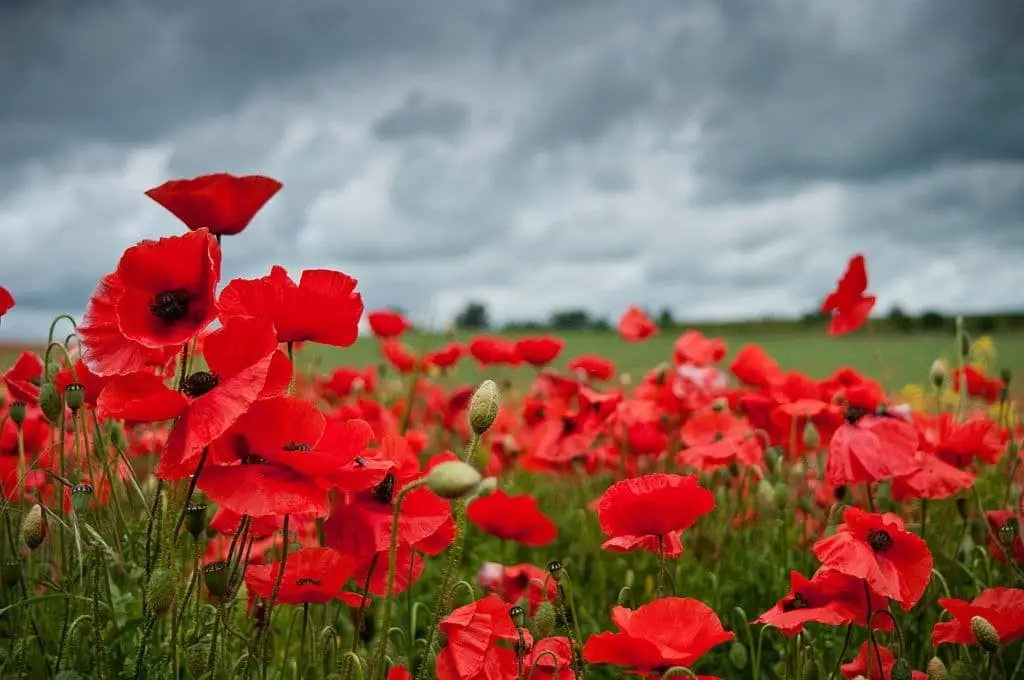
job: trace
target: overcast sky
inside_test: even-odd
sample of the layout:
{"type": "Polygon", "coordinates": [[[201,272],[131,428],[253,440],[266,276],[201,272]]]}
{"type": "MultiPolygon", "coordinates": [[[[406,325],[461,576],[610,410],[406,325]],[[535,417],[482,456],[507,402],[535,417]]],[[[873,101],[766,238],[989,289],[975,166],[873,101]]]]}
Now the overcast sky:
{"type": "Polygon", "coordinates": [[[0,339],[43,334],[47,317],[64,310],[79,314],[98,277],[113,268],[121,251],[139,239],[180,232],[182,225],[142,193],[167,179],[220,171],[269,174],[286,185],[242,236],[225,240],[225,278],[264,275],[271,265],[338,268],[357,277],[368,306],[401,305],[420,322],[446,322],[469,299],[487,300],[494,318],[529,317],[572,305],[615,316],[630,302],[702,319],[802,313],[822,299],[854,252],[864,252],[880,308],[971,310],[1023,306],[1024,292],[1024,3],[1016,0],[176,0],[4,0],[0,5],[0,279],[20,304],[2,323],[0,339]]]}

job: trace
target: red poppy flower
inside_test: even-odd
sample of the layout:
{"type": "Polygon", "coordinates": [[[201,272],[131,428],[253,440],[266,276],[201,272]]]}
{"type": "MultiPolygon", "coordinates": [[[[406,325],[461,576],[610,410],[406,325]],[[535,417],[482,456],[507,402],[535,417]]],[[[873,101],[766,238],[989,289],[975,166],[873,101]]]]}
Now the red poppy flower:
{"type": "Polygon", "coordinates": [[[963,379],[959,368],[952,370],[952,388],[955,393],[959,393],[962,383],[966,383],[966,388],[968,395],[982,399],[989,403],[994,403],[999,400],[1001,391],[1005,386],[1001,380],[987,376],[981,370],[969,365],[964,368],[963,379]]]}
{"type": "Polygon", "coordinates": [[[833,433],[829,446],[825,476],[827,483],[833,486],[862,483],[869,484],[909,474],[917,468],[915,460],[919,439],[914,427],[902,420],[895,418],[871,416],[864,416],[851,423],[844,423],[833,433]]]}
{"type": "Polygon", "coordinates": [[[324,396],[329,399],[342,400],[354,394],[366,392],[372,392],[376,389],[377,379],[377,371],[372,365],[362,370],[348,367],[340,367],[334,370],[329,379],[323,382],[320,386],[324,396]]]}
{"type": "Polygon", "coordinates": [[[685,476],[657,473],[620,481],[610,487],[596,502],[599,523],[608,539],[601,547],[623,553],[638,548],[656,552],[663,549],[668,557],[678,556],[682,551],[679,534],[715,508],[715,501],[712,493],[698,484],[696,475],[685,476]]]}
{"type": "Polygon", "coordinates": [[[938,603],[952,615],[953,620],[936,623],[933,630],[932,641],[933,647],[943,643],[966,644],[975,644],[977,641],[972,631],[971,621],[973,617],[980,616],[986,620],[995,628],[1000,644],[1008,644],[1024,637],[1024,590],[998,587],[984,590],[970,602],[954,598],[940,598],[938,603]]]}
{"type": "Polygon", "coordinates": [[[688,466],[700,472],[711,472],[736,463],[744,467],[753,467],[760,468],[763,464],[763,449],[760,441],[757,437],[748,436],[738,437],[732,436],[727,438],[700,445],[684,448],[677,456],[677,461],[682,465],[688,466]]]}
{"type": "Polygon", "coordinates": [[[281,183],[268,177],[256,175],[238,177],[225,173],[215,173],[188,179],[171,180],[144,193],[180,219],[190,230],[207,229],[214,235],[234,235],[244,230],[258,211],[283,187],[281,183]]]}
{"type": "Polygon", "coordinates": [[[916,470],[892,479],[892,490],[893,498],[900,501],[913,498],[926,499],[941,499],[950,497],[963,490],[969,489],[974,483],[975,475],[955,467],[928,453],[919,452],[916,457],[916,470]]]}
{"type": "Polygon", "coordinates": [[[850,259],[846,271],[838,282],[837,288],[827,296],[821,308],[822,314],[832,314],[828,335],[842,335],[855,331],[866,322],[876,301],[876,297],[872,295],[864,295],[868,284],[864,256],[857,254],[850,259]]]}
{"type": "Polygon", "coordinates": [[[219,299],[220,317],[222,321],[233,316],[252,316],[272,321],[277,330],[278,341],[284,343],[313,342],[340,347],[350,347],[358,337],[358,325],[364,309],[361,295],[355,291],[357,280],[341,272],[321,269],[303,271],[298,286],[288,275],[285,269],[275,265],[268,276],[257,279],[234,279],[226,286],[219,299]]]}
{"type": "Polygon", "coordinates": [[[37,405],[39,396],[43,373],[43,362],[40,356],[32,352],[25,351],[21,353],[11,368],[2,375],[11,398],[15,401],[20,401],[30,405],[37,405]]]}
{"type": "Polygon", "coordinates": [[[518,639],[518,632],[509,614],[511,606],[495,595],[489,595],[452,611],[440,624],[440,630],[447,640],[437,657],[435,670],[439,680],[485,680],[502,679],[509,668],[507,664],[503,664],[497,641],[512,641],[518,639]]]}
{"type": "MultiPolygon", "coordinates": [[[[1018,516],[1012,510],[994,510],[985,512],[985,520],[992,532],[986,532],[986,543],[990,554],[998,563],[1005,564],[1008,556],[1020,563],[1024,563],[1024,539],[1020,534],[1020,524],[1018,516]],[[1010,530],[1015,537],[1009,546],[1003,545],[1002,538],[1006,530],[1010,530]]],[[[1024,506],[1024,498],[1019,502],[1024,506]]]]}
{"type": "Polygon", "coordinates": [[[381,342],[381,350],[388,363],[401,373],[410,373],[414,371],[419,363],[417,358],[401,341],[394,339],[389,339],[381,342]]]}
{"type": "MultiPolygon", "coordinates": [[[[867,627],[867,605],[863,581],[834,570],[821,568],[809,580],[798,572],[792,571],[790,575],[791,587],[789,593],[771,609],[760,616],[756,622],[775,627],[786,636],[792,636],[802,631],[806,623],[818,623],[831,626],[839,626],[852,623],[867,627]]],[[[874,617],[873,628],[880,630],[892,630],[892,621],[886,616],[874,617]]],[[[886,610],[889,602],[884,598],[872,593],[872,612],[886,610]]]]}
{"type": "Polygon", "coordinates": [[[2,286],[0,286],[0,317],[2,317],[15,306],[15,300],[8,290],[2,286]]]}
{"type": "Polygon", "coordinates": [[[729,370],[743,383],[750,386],[764,389],[768,389],[782,382],[784,378],[784,374],[776,362],[758,345],[752,343],[744,346],[739,350],[729,366],[729,370]]]}
{"type": "Polygon", "coordinates": [[[538,547],[550,544],[557,538],[557,530],[553,522],[545,515],[538,510],[536,498],[527,494],[510,496],[500,489],[493,493],[475,500],[468,506],[467,513],[468,518],[483,531],[504,540],[511,540],[527,546],[538,547]]]}
{"type": "Polygon", "coordinates": [[[590,635],[582,651],[587,662],[597,664],[611,664],[628,667],[645,676],[661,673],[674,666],[691,667],[702,655],[715,646],[733,639],[733,633],[726,631],[714,611],[698,600],[684,597],[669,597],[656,600],[635,610],[617,606],[612,610],[612,620],[620,632],[606,632],[590,635]]]}
{"type": "MultiPolygon", "coordinates": [[[[290,553],[287,558],[284,574],[277,596],[278,603],[295,605],[308,603],[321,604],[340,598],[342,588],[352,575],[355,567],[352,559],[330,548],[320,547],[309,547],[290,553]]],[[[245,581],[249,591],[266,600],[271,597],[281,569],[281,561],[271,564],[250,566],[245,573],[245,581]]]]}
{"type": "Polygon", "coordinates": [[[297,397],[277,397],[256,402],[235,426],[230,434],[217,443],[234,451],[236,464],[206,465],[197,484],[211,500],[239,514],[258,516],[308,513],[314,516],[325,516],[329,509],[327,489],[344,485],[350,479],[342,475],[347,466],[357,466],[356,458],[364,453],[372,437],[372,428],[361,420],[326,421],[313,404],[297,397]]]}
{"type": "Polygon", "coordinates": [[[484,336],[477,336],[469,343],[468,350],[480,366],[498,365],[502,364],[513,365],[518,365],[521,360],[516,351],[515,343],[504,338],[484,336]]]}
{"type": "Polygon", "coordinates": [[[583,373],[592,380],[603,381],[611,379],[615,374],[615,367],[610,361],[602,357],[595,355],[580,355],[569,362],[567,367],[570,371],[583,373]]]}
{"type": "Polygon", "coordinates": [[[621,317],[618,324],[618,333],[626,342],[639,342],[648,339],[658,332],[658,328],[642,308],[634,305],[627,308],[621,317]]]}
{"type": "Polygon", "coordinates": [[[162,363],[168,352],[173,353],[207,326],[216,316],[215,291],[220,278],[221,252],[213,236],[206,229],[177,236],[142,242],[126,250],[114,272],[103,277],[91,297],[77,331],[81,347],[81,358],[93,373],[100,376],[131,373],[154,363],[162,363]]]}
{"type": "Polygon", "coordinates": [[[550,577],[547,571],[531,564],[519,564],[507,566],[498,565],[500,572],[500,577],[494,586],[501,597],[510,604],[519,604],[526,607],[528,615],[533,616],[540,604],[546,601],[554,601],[557,593],[556,581],[550,577]]]}
{"type": "MultiPolygon", "coordinates": [[[[551,637],[540,640],[531,645],[529,633],[524,632],[524,640],[529,647],[523,659],[523,669],[530,669],[530,680],[575,680],[576,676],[572,668],[572,646],[566,637],[551,637]]],[[[518,680],[517,668],[518,664],[514,650],[510,648],[500,647],[497,650],[500,660],[500,665],[504,673],[499,680],[518,680]]]]}
{"type": "Polygon", "coordinates": [[[455,365],[462,356],[464,349],[459,343],[450,343],[437,351],[429,353],[424,357],[424,364],[431,365],[441,368],[449,368],[455,365]]]}
{"type": "MultiPolygon", "coordinates": [[[[889,680],[896,658],[888,648],[882,645],[873,645],[868,641],[861,645],[857,657],[852,661],[841,666],[840,671],[845,680],[855,680],[859,678],[867,678],[867,680],[889,680]],[[879,658],[881,662],[881,669],[879,669],[879,658]],[[871,669],[870,675],[868,669],[869,664],[871,669]]],[[[911,675],[912,680],[927,680],[927,675],[920,671],[912,670],[911,675]]]]}
{"type": "Polygon", "coordinates": [[[388,673],[387,680],[413,680],[413,674],[403,665],[391,667],[388,673]]]}
{"type": "Polygon", "coordinates": [[[964,422],[958,422],[953,414],[943,413],[930,422],[922,418],[917,419],[923,435],[923,444],[934,452],[936,456],[948,464],[961,468],[965,468],[977,459],[989,464],[997,464],[1004,451],[1004,446],[996,423],[983,415],[973,415],[964,422]]]}
{"type": "Polygon", "coordinates": [[[691,330],[685,332],[675,341],[673,358],[676,364],[691,364],[698,367],[703,367],[716,364],[724,358],[727,349],[723,340],[719,338],[706,338],[700,331],[691,330]]]}
{"type": "Polygon", "coordinates": [[[515,352],[519,358],[535,367],[543,367],[555,360],[564,347],[564,340],[549,336],[522,338],[515,343],[515,352]]]}
{"type": "Polygon", "coordinates": [[[395,311],[385,309],[372,311],[367,314],[367,318],[372,331],[377,338],[384,339],[395,338],[403,334],[404,332],[413,328],[413,324],[402,314],[395,311]]]}
{"type": "Polygon", "coordinates": [[[871,514],[855,507],[846,507],[843,516],[844,522],[833,536],[819,540],[813,547],[814,554],[825,566],[853,577],[865,580],[872,590],[879,595],[899,601],[904,610],[908,611],[922,596],[930,581],[933,559],[925,540],[906,530],[903,520],[891,513],[871,514]]]}

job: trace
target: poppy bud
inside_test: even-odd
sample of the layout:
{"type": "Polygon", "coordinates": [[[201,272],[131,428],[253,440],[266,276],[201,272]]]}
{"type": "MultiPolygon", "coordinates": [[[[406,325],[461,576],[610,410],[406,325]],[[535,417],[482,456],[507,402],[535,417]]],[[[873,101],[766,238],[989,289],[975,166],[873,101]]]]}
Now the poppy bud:
{"type": "Polygon", "coordinates": [[[944,360],[936,358],[933,362],[930,368],[929,377],[931,382],[936,389],[941,388],[948,379],[949,377],[949,372],[944,360]]]}
{"type": "Polygon", "coordinates": [[[968,506],[967,499],[963,497],[956,498],[955,505],[958,513],[962,520],[968,520],[968,506]]]}
{"type": "Polygon", "coordinates": [[[909,663],[905,657],[901,657],[896,660],[890,671],[890,680],[912,680],[912,671],[909,663]]]}
{"type": "Polygon", "coordinates": [[[80,384],[76,382],[70,384],[65,387],[64,394],[65,401],[72,412],[77,412],[84,404],[84,387],[80,384]]]}
{"type": "Polygon", "coordinates": [[[555,629],[556,617],[554,605],[550,602],[545,601],[539,605],[534,616],[534,621],[538,635],[542,638],[549,637],[555,629]]]}
{"type": "Polygon", "coordinates": [[[789,497],[789,486],[782,482],[778,482],[774,487],[773,492],[773,499],[775,507],[779,510],[784,510],[787,504],[789,497]]]}
{"type": "Polygon", "coordinates": [[[803,429],[802,440],[806,449],[815,450],[820,446],[820,435],[816,426],[811,421],[807,421],[803,429]]]}
{"type": "Polygon", "coordinates": [[[488,496],[494,493],[498,487],[498,480],[494,477],[487,477],[481,481],[476,490],[475,497],[479,498],[488,496]]]}
{"type": "Polygon", "coordinates": [[[52,423],[58,422],[63,408],[63,401],[60,394],[52,382],[46,382],[41,385],[39,395],[39,406],[46,419],[52,423]]]}
{"type": "Polygon", "coordinates": [[[152,613],[160,616],[170,609],[175,593],[175,589],[172,574],[168,569],[156,569],[151,573],[146,593],[147,603],[152,613]]]}
{"type": "Polygon", "coordinates": [[[203,568],[203,573],[204,581],[211,595],[218,597],[222,597],[228,594],[230,570],[226,561],[217,561],[206,564],[203,568]]]}
{"type": "Polygon", "coordinates": [[[20,401],[16,401],[11,403],[9,410],[9,417],[16,425],[20,427],[26,418],[26,404],[20,401]]]}
{"type": "Polygon", "coordinates": [[[461,461],[446,461],[432,468],[427,477],[426,484],[439,497],[451,500],[463,498],[476,490],[482,480],[480,473],[470,465],[461,461]]]}
{"type": "Polygon", "coordinates": [[[471,397],[469,408],[469,422],[473,431],[477,435],[481,435],[491,427],[498,413],[500,405],[500,394],[496,383],[489,379],[482,382],[471,397]]]}
{"type": "Polygon", "coordinates": [[[779,470],[781,458],[777,447],[768,447],[764,453],[764,457],[769,469],[775,474],[779,470]]]}
{"type": "Polygon", "coordinates": [[[631,590],[628,586],[624,586],[619,592],[617,597],[616,604],[618,606],[629,607],[631,598],[631,590]]]}
{"type": "Polygon", "coordinates": [[[980,616],[973,616],[971,619],[971,630],[979,645],[987,652],[991,653],[997,651],[1000,645],[999,637],[997,632],[993,625],[986,619],[980,616]]]}
{"type": "Polygon", "coordinates": [[[109,422],[108,429],[112,445],[117,449],[122,451],[127,448],[128,442],[126,434],[120,423],[114,422],[109,422]]]}
{"type": "Polygon", "coordinates": [[[931,659],[927,664],[926,671],[928,680],[948,680],[949,674],[947,668],[940,658],[936,656],[931,659]]]}
{"type": "Polygon", "coordinates": [[[3,563],[2,567],[0,567],[0,580],[4,587],[11,588],[17,585],[21,580],[22,575],[21,564],[20,560],[10,560],[3,563]]]}
{"type": "Polygon", "coordinates": [[[738,642],[734,642],[730,648],[728,655],[731,662],[738,670],[742,670],[746,667],[748,660],[748,655],[746,647],[742,644],[738,642]]]}
{"type": "Polygon", "coordinates": [[[79,483],[72,487],[71,492],[71,503],[73,508],[76,513],[84,512],[88,508],[94,492],[94,488],[89,483],[79,483]]]}
{"type": "Polygon", "coordinates": [[[828,526],[836,526],[841,520],[846,506],[842,503],[835,503],[830,509],[828,517],[828,526]]]}
{"type": "Polygon", "coordinates": [[[35,550],[42,544],[47,532],[47,522],[41,506],[38,504],[34,504],[25,516],[23,520],[21,529],[23,541],[31,550],[35,550]]]}
{"type": "Polygon", "coordinates": [[[524,609],[517,605],[510,608],[509,615],[514,624],[517,628],[524,628],[526,624],[526,614],[524,609]]]}
{"type": "Polygon", "coordinates": [[[949,667],[949,680],[972,680],[977,676],[972,671],[969,665],[965,662],[961,660],[957,660],[949,667]]]}
{"type": "Polygon", "coordinates": [[[186,509],[185,526],[194,539],[198,539],[206,527],[206,514],[207,506],[202,503],[190,503],[186,509]]]}
{"type": "Polygon", "coordinates": [[[762,509],[768,509],[774,505],[775,489],[772,483],[766,479],[762,479],[759,483],[757,489],[757,500],[762,509]]]}
{"type": "Polygon", "coordinates": [[[209,651],[209,644],[204,641],[199,641],[187,646],[185,654],[185,663],[190,675],[194,678],[199,678],[208,673],[209,651]]]}

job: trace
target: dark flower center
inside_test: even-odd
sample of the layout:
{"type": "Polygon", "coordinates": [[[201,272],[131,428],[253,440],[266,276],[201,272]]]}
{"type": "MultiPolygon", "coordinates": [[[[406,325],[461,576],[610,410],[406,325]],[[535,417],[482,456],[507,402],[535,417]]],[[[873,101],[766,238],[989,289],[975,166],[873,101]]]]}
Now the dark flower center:
{"type": "Polygon", "coordinates": [[[167,323],[173,323],[182,320],[187,316],[189,309],[189,295],[185,289],[175,289],[161,292],[154,297],[150,304],[151,313],[159,319],[167,323]]]}
{"type": "Polygon", "coordinates": [[[266,459],[262,457],[253,454],[249,454],[241,457],[242,464],[266,464],[266,459]]]}
{"type": "Polygon", "coordinates": [[[34,386],[41,387],[42,383],[42,376],[34,376],[30,378],[29,377],[28,382],[34,386]]]}
{"type": "Polygon", "coordinates": [[[305,577],[307,578],[300,578],[295,581],[295,586],[320,586],[321,582],[316,579],[305,577]]]}
{"type": "Polygon", "coordinates": [[[867,414],[867,410],[853,406],[848,406],[844,412],[844,419],[850,424],[854,424],[867,414]]]}
{"type": "Polygon", "coordinates": [[[883,530],[872,530],[867,537],[867,541],[869,545],[875,553],[884,553],[889,551],[893,546],[893,540],[889,533],[883,530]]]}
{"type": "Polygon", "coordinates": [[[724,439],[724,435],[720,432],[715,432],[715,433],[712,440],[716,442],[721,441],[724,439]]]}
{"type": "Polygon", "coordinates": [[[810,603],[801,593],[795,593],[790,601],[786,602],[782,607],[782,612],[790,612],[796,610],[810,608],[810,603]]]}
{"type": "Polygon", "coordinates": [[[307,452],[311,450],[311,447],[307,444],[299,442],[291,441],[283,445],[283,450],[289,452],[299,451],[303,452],[307,452]]]}
{"type": "Polygon", "coordinates": [[[577,431],[577,426],[575,422],[571,417],[563,416],[562,421],[562,432],[564,436],[567,436],[573,434],[577,431]]]}
{"type": "Polygon", "coordinates": [[[194,398],[204,395],[214,389],[219,384],[219,378],[214,374],[204,371],[200,371],[190,375],[186,378],[182,387],[182,392],[188,396],[194,398]]]}
{"type": "Polygon", "coordinates": [[[380,484],[374,490],[375,499],[381,503],[390,505],[393,501],[395,488],[397,482],[397,478],[394,474],[389,472],[380,484]]]}

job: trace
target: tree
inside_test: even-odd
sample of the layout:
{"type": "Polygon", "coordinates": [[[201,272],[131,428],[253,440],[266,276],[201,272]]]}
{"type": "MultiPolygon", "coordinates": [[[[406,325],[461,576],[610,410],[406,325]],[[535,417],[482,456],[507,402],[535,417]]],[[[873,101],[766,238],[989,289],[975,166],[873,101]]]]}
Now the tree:
{"type": "Polygon", "coordinates": [[[474,330],[484,330],[490,327],[488,310],[485,304],[479,302],[471,301],[464,308],[455,318],[455,325],[460,328],[474,330]]]}
{"type": "Polygon", "coordinates": [[[657,323],[659,327],[669,329],[674,328],[676,324],[671,310],[667,308],[663,308],[659,314],[657,323]]]}
{"type": "Polygon", "coordinates": [[[578,309],[557,311],[552,314],[550,318],[550,325],[553,330],[581,330],[589,328],[592,324],[592,320],[589,313],[586,310],[578,309]]]}
{"type": "Polygon", "coordinates": [[[913,329],[913,320],[904,312],[900,306],[894,305],[891,309],[888,315],[888,320],[893,329],[902,332],[907,332],[913,329]]]}
{"type": "Polygon", "coordinates": [[[932,331],[941,330],[945,325],[945,317],[937,311],[930,310],[924,312],[921,316],[920,321],[922,329],[932,331]]]}

